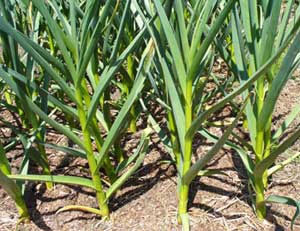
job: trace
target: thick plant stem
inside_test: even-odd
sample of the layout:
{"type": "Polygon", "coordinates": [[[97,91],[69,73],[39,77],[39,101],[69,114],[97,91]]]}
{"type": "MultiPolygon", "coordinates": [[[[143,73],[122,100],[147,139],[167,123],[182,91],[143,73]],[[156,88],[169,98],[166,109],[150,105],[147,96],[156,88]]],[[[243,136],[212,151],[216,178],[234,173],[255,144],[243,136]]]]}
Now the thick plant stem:
{"type": "MultiPolygon", "coordinates": [[[[181,185],[179,198],[178,217],[178,222],[184,224],[182,223],[187,222],[189,221],[184,221],[181,219],[185,218],[183,217],[188,218],[187,214],[188,212],[188,203],[189,187],[189,183],[185,182],[184,183],[183,177],[188,171],[190,169],[192,152],[192,139],[188,137],[185,137],[184,140],[185,140],[185,144],[183,158],[183,169],[181,177],[181,185]]],[[[191,126],[192,120],[192,82],[191,80],[187,82],[185,108],[185,127],[186,133],[191,126]]]]}
{"type": "MultiPolygon", "coordinates": [[[[51,182],[46,182],[45,184],[47,189],[52,189],[53,187],[53,183],[51,182]]],[[[43,170],[43,174],[47,175],[51,175],[51,173],[50,169],[46,168],[44,169],[43,170]]]]}
{"type": "MultiPolygon", "coordinates": [[[[40,153],[41,154],[43,159],[45,160],[46,166],[44,166],[42,172],[43,170],[43,174],[47,175],[51,175],[51,172],[48,159],[47,156],[44,146],[40,145],[38,145],[38,149],[40,153]]],[[[53,188],[53,183],[51,182],[46,182],[45,184],[47,189],[49,189],[53,188]]]]}
{"type": "Polygon", "coordinates": [[[77,86],[76,91],[76,98],[78,102],[78,111],[81,128],[83,129],[82,134],[83,132],[83,140],[90,170],[93,183],[96,189],[96,196],[99,208],[101,212],[101,213],[104,217],[108,217],[109,215],[109,210],[108,206],[106,202],[106,197],[104,192],[103,189],[100,177],[98,172],[95,171],[97,167],[97,165],[93,150],[89,129],[86,127],[87,123],[86,117],[82,102],[82,97],[80,89],[79,90],[77,86]]]}
{"type": "Polygon", "coordinates": [[[265,132],[257,130],[259,131],[257,131],[256,142],[256,146],[255,150],[256,154],[256,160],[255,158],[256,163],[258,163],[263,160],[264,144],[264,133],[265,132]]]}
{"type": "Polygon", "coordinates": [[[15,200],[17,210],[18,210],[19,217],[19,221],[22,222],[29,222],[30,220],[30,216],[26,205],[22,197],[21,196],[19,197],[15,200]]]}
{"type": "MultiPolygon", "coordinates": [[[[262,160],[263,159],[264,145],[264,129],[265,125],[261,125],[260,121],[258,119],[257,121],[257,126],[256,124],[257,129],[256,140],[256,145],[255,149],[256,155],[256,162],[258,162],[262,160]]],[[[263,107],[264,99],[264,79],[262,78],[257,81],[257,93],[256,98],[257,114],[257,118],[260,118],[261,112],[263,107]]]]}
{"type": "Polygon", "coordinates": [[[134,133],[137,131],[136,122],[136,118],[135,120],[136,116],[136,112],[134,107],[133,106],[130,110],[130,123],[129,128],[130,132],[134,133]]]}
{"type": "MultiPolygon", "coordinates": [[[[255,183],[256,201],[256,207],[255,205],[256,210],[256,214],[259,219],[264,219],[266,215],[266,207],[264,203],[261,203],[265,200],[264,189],[264,185],[266,184],[267,176],[267,171],[265,171],[262,176],[261,175],[259,179],[255,179],[254,185],[255,183]]],[[[256,141],[256,165],[262,161],[264,157],[263,151],[264,149],[264,132],[260,131],[258,131],[256,141]]]]}
{"type": "Polygon", "coordinates": [[[266,208],[265,203],[263,203],[265,199],[264,185],[263,180],[262,178],[258,179],[255,179],[255,183],[256,201],[256,214],[258,218],[262,220],[265,219],[266,215],[266,208]]]}
{"type": "MultiPolygon", "coordinates": [[[[265,199],[265,186],[267,183],[267,169],[259,178],[255,179],[254,185],[256,194],[256,205],[255,203],[256,213],[257,217],[262,220],[266,217],[266,208],[265,203],[263,203],[265,199]]],[[[265,138],[267,134],[265,132],[266,125],[261,125],[259,120],[257,123],[256,146],[255,148],[256,156],[255,164],[258,165],[265,157],[266,144],[268,144],[269,140],[265,138]]],[[[258,81],[257,86],[257,107],[258,117],[256,118],[259,118],[263,107],[265,91],[264,93],[264,79],[262,79],[258,81]]]]}
{"type": "Polygon", "coordinates": [[[183,176],[187,173],[190,168],[191,162],[192,144],[193,143],[189,140],[185,142],[185,153],[184,157],[183,170],[182,174],[181,179],[179,202],[178,215],[179,213],[179,221],[181,224],[181,217],[183,214],[187,214],[188,208],[187,209],[188,204],[189,186],[190,185],[183,181],[183,176]]]}
{"type": "MultiPolygon", "coordinates": [[[[135,61],[133,55],[129,55],[127,58],[127,68],[128,74],[130,78],[130,81],[125,81],[126,89],[126,94],[129,95],[130,91],[131,88],[134,81],[135,75],[136,77],[135,68],[135,61]]],[[[136,113],[134,105],[130,110],[130,123],[129,128],[130,132],[134,133],[137,131],[136,122],[136,113]]]]}
{"type": "Polygon", "coordinates": [[[188,208],[188,203],[189,185],[187,184],[183,184],[185,183],[181,182],[180,194],[179,199],[178,216],[178,223],[181,224],[183,223],[182,219],[182,215],[187,214],[188,208]]]}
{"type": "Polygon", "coordinates": [[[21,221],[29,221],[30,219],[29,213],[21,192],[20,188],[17,186],[15,182],[10,179],[3,173],[1,169],[0,170],[0,181],[1,185],[3,188],[14,201],[16,205],[17,211],[18,209],[19,219],[21,221]]]}
{"type": "Polygon", "coordinates": [[[11,96],[12,98],[11,94],[6,91],[5,90],[4,95],[6,100],[9,105],[13,104],[12,103],[12,101],[11,96]]]}

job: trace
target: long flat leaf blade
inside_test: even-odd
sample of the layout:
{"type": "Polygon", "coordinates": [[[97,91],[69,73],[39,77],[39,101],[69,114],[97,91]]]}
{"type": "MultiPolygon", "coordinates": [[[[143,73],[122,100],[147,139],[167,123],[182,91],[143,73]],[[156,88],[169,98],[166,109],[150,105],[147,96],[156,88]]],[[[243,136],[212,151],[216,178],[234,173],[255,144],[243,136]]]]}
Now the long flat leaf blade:
{"type": "Polygon", "coordinates": [[[31,181],[50,182],[64,184],[78,185],[90,188],[95,189],[95,187],[90,179],[82,178],[84,177],[66,176],[44,175],[33,175],[30,174],[26,175],[8,175],[9,178],[13,180],[26,181],[31,181]]]}

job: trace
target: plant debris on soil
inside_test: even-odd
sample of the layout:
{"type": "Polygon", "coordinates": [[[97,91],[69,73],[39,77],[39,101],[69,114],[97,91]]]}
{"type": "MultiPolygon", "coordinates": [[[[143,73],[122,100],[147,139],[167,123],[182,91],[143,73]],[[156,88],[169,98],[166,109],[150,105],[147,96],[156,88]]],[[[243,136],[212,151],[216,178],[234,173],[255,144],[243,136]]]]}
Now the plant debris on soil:
{"type": "MultiPolygon", "coordinates": [[[[174,167],[166,161],[168,157],[158,139],[153,135],[147,156],[142,167],[126,183],[110,202],[111,216],[109,220],[103,220],[96,215],[75,211],[64,212],[57,214],[58,210],[67,205],[81,205],[97,207],[93,191],[82,187],[61,185],[57,184],[52,190],[46,190],[44,184],[38,183],[27,183],[26,202],[31,214],[32,221],[28,224],[18,224],[18,215],[14,203],[0,186],[0,230],[44,230],[48,231],[55,230],[133,230],[181,230],[177,223],[176,173],[174,167]]],[[[193,181],[190,196],[189,211],[192,231],[243,230],[241,231],[256,230],[277,231],[290,230],[291,221],[296,209],[285,205],[273,204],[268,207],[268,218],[264,221],[258,221],[250,205],[251,197],[248,192],[247,177],[239,156],[231,150],[223,149],[209,166],[215,169],[223,170],[226,174],[198,178],[193,181]]],[[[273,194],[290,197],[299,200],[300,178],[300,160],[296,160],[273,177],[267,191],[267,195],[273,194]]],[[[86,161],[79,158],[75,158],[54,150],[47,150],[53,174],[75,175],[88,177],[86,161]]],[[[300,99],[300,81],[298,77],[289,81],[282,93],[276,108],[274,127],[279,126],[290,110],[300,99]]],[[[67,145],[68,140],[63,136],[51,130],[48,138],[52,142],[59,145],[67,145]]],[[[18,166],[18,157],[21,153],[22,149],[9,152],[8,155],[15,167],[18,166]]],[[[207,151],[208,144],[197,147],[197,155],[207,151]]],[[[9,129],[1,125],[1,137],[9,135],[9,129]]],[[[300,151],[299,140],[289,150],[294,152],[300,151]]],[[[126,141],[127,146],[135,146],[136,141],[133,135],[131,140],[126,141]]],[[[283,153],[278,160],[284,160],[291,153],[283,153]]],[[[300,220],[294,224],[294,230],[300,230],[300,220]]],[[[291,127],[299,126],[300,118],[291,127]]],[[[3,110],[0,116],[9,116],[3,110]]],[[[36,173],[39,169],[30,169],[36,173]]]]}

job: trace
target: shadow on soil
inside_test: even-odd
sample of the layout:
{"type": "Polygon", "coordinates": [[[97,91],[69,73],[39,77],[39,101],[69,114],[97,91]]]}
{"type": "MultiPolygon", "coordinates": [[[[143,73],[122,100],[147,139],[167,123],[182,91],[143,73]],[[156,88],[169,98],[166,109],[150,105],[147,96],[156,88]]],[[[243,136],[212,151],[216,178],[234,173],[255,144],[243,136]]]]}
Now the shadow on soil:
{"type": "MultiPolygon", "coordinates": [[[[111,198],[109,202],[110,211],[112,212],[117,210],[134,200],[138,198],[142,195],[148,191],[159,182],[163,181],[172,177],[175,173],[174,168],[169,164],[160,164],[161,160],[166,160],[167,158],[164,154],[160,152],[160,157],[156,160],[146,164],[139,169],[121,188],[119,193],[111,198]]],[[[45,216],[51,216],[55,214],[60,208],[52,208],[47,212],[42,213],[38,210],[39,204],[43,204],[48,202],[52,202],[58,200],[64,200],[68,199],[69,195],[60,196],[53,198],[45,197],[44,195],[46,191],[44,185],[37,193],[35,189],[36,184],[31,184],[31,185],[26,192],[26,201],[28,206],[30,210],[30,214],[32,218],[32,222],[38,227],[43,230],[48,231],[53,230],[45,223],[45,216]]],[[[72,189],[77,195],[81,194],[94,197],[95,194],[80,187],[69,185],[68,184],[68,188],[72,189]]],[[[82,216],[78,216],[76,219],[88,220],[96,218],[96,216],[90,216],[86,217],[82,216]]],[[[58,174],[62,174],[62,171],[53,170],[58,174]]],[[[71,222],[75,218],[70,218],[67,222],[71,222]]],[[[158,147],[149,147],[153,149],[158,147]]],[[[69,176],[73,174],[68,173],[69,176]]]]}
{"type": "MultiPolygon", "coordinates": [[[[42,187],[39,193],[37,195],[32,189],[35,188],[35,184],[32,184],[31,189],[26,189],[28,190],[25,193],[25,198],[29,211],[31,219],[32,222],[39,228],[46,231],[52,231],[52,229],[45,223],[43,215],[44,216],[46,214],[41,214],[37,208],[38,206],[38,199],[43,201],[43,194],[45,193],[46,189],[45,187],[42,187]]],[[[56,213],[56,211],[52,211],[51,213],[52,215],[56,213]]]]}
{"type": "MultiPolygon", "coordinates": [[[[234,190],[227,190],[216,186],[211,184],[202,183],[200,177],[197,177],[192,183],[189,197],[190,199],[189,208],[196,208],[201,209],[217,217],[223,217],[230,220],[235,219],[242,218],[244,215],[233,214],[235,215],[228,215],[224,212],[216,210],[216,208],[207,205],[203,203],[194,202],[196,195],[199,190],[214,193],[222,196],[233,197],[237,197],[241,199],[247,206],[251,207],[251,197],[248,190],[247,184],[239,185],[240,193],[238,193],[234,190]]],[[[247,175],[246,170],[243,165],[239,157],[239,156],[232,154],[233,168],[217,168],[221,171],[226,171],[231,170],[238,171],[240,180],[247,183],[247,175]]],[[[292,220],[287,216],[272,209],[268,207],[267,216],[266,220],[273,224],[276,231],[282,231],[286,229],[278,223],[277,218],[279,217],[284,219],[288,221],[292,220]]],[[[213,179],[234,187],[238,187],[237,185],[230,181],[220,177],[216,176],[209,176],[210,179],[213,179]]],[[[218,159],[213,162],[210,166],[216,165],[215,163],[218,159]]]]}
{"type": "MultiPolygon", "coordinates": [[[[165,161],[170,157],[159,150],[160,155],[159,159],[146,164],[137,171],[121,188],[119,193],[110,199],[109,206],[112,212],[121,208],[125,205],[138,198],[154,187],[158,183],[170,178],[176,175],[174,168],[171,164],[160,164],[160,161],[165,161]]],[[[224,196],[232,197],[233,196],[241,198],[241,200],[249,206],[251,206],[250,196],[248,191],[247,184],[243,184],[240,194],[233,190],[232,191],[217,187],[215,185],[202,183],[199,178],[196,178],[191,185],[190,196],[189,195],[190,201],[189,207],[192,207],[202,209],[217,217],[224,217],[227,219],[237,219],[243,217],[240,215],[232,215],[230,216],[218,211],[214,208],[202,203],[195,203],[193,202],[197,192],[200,190],[215,193],[224,196]]],[[[32,220],[40,229],[48,231],[52,230],[46,223],[44,219],[46,215],[54,215],[59,208],[55,208],[54,210],[41,214],[38,210],[38,203],[49,202],[56,200],[64,200],[69,195],[53,198],[42,197],[46,190],[44,189],[36,193],[32,190],[28,190],[26,200],[31,214],[32,220]]],[[[240,179],[245,183],[247,174],[245,169],[241,162],[240,158],[236,155],[232,153],[233,168],[218,169],[222,171],[238,171],[240,179]]],[[[273,223],[278,231],[284,230],[284,228],[278,224],[275,216],[290,220],[290,218],[276,211],[270,210],[267,220],[273,223]]],[[[85,190],[80,187],[72,186],[68,186],[78,194],[79,193],[94,197],[94,193],[85,190]]],[[[237,185],[223,178],[216,176],[209,177],[237,188],[237,185]]],[[[75,218],[77,219],[87,220],[96,218],[94,216],[86,217],[80,216],[75,218]]],[[[209,165],[211,167],[216,166],[219,159],[217,159],[209,165]]],[[[156,145],[149,147],[150,150],[159,149],[156,145]]],[[[60,167],[63,167],[66,160],[63,160],[60,167]]],[[[70,218],[67,222],[71,222],[74,218],[70,218]]]]}

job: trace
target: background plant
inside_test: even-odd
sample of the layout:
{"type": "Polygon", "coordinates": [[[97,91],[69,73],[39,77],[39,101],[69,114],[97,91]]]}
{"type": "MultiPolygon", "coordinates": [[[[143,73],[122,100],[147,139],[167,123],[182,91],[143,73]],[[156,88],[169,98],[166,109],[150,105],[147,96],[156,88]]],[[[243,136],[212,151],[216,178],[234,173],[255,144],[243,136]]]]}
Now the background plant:
{"type": "MultiPolygon", "coordinates": [[[[24,194],[25,188],[24,183],[19,181],[15,184],[12,180],[8,179],[6,175],[11,173],[6,156],[6,152],[14,148],[20,144],[23,149],[22,160],[18,170],[19,174],[27,174],[30,166],[30,160],[41,166],[44,174],[50,174],[50,169],[47,158],[45,148],[40,143],[45,141],[46,132],[45,125],[30,109],[19,92],[14,92],[1,78],[1,96],[0,105],[7,110],[5,115],[12,115],[15,121],[8,118],[0,118],[2,123],[11,130],[11,138],[0,140],[3,145],[2,151],[1,165],[6,168],[1,171],[2,178],[1,182],[4,188],[9,191],[10,196],[15,200],[20,214],[21,219],[28,219],[29,215],[25,204],[22,198],[24,194]],[[39,155],[35,155],[38,151],[39,155]]],[[[40,69],[36,68],[30,55],[28,55],[20,48],[16,42],[5,33],[1,32],[0,36],[2,55],[0,64],[20,73],[26,77],[26,82],[15,80],[18,90],[23,90],[24,94],[39,105],[43,111],[47,112],[47,98],[26,86],[35,82],[42,84],[41,81],[43,74],[40,69]]],[[[19,30],[26,35],[33,41],[38,42],[38,37],[39,33],[36,29],[41,24],[40,16],[25,5],[18,2],[5,1],[3,0],[0,3],[0,13],[4,20],[14,28],[19,30]]],[[[52,182],[46,183],[48,189],[52,187],[52,182]]],[[[47,75],[43,84],[48,85],[47,75]]]]}
{"type": "MultiPolygon", "coordinates": [[[[8,175],[9,179],[40,181],[73,184],[89,187],[95,190],[99,209],[95,209],[82,206],[69,206],[63,209],[78,209],[93,212],[105,217],[109,216],[108,201],[111,196],[140,165],[146,152],[148,140],[149,127],[142,133],[140,144],[132,156],[120,158],[114,153],[113,145],[119,140],[121,134],[129,125],[129,112],[132,105],[137,100],[145,82],[147,69],[151,60],[152,49],[151,44],[142,46],[146,28],[131,33],[135,35],[124,42],[122,36],[130,17],[130,2],[108,1],[103,3],[98,1],[84,1],[79,3],[75,1],[63,2],[52,1],[44,2],[34,0],[18,2],[26,7],[31,7],[35,13],[44,19],[43,27],[38,27],[40,35],[46,43],[40,45],[23,32],[13,26],[5,20],[4,16],[0,15],[0,31],[24,49],[25,53],[32,58],[35,67],[42,71],[43,75],[40,82],[28,82],[23,72],[13,69],[6,65],[0,67],[1,78],[14,94],[24,102],[31,112],[36,114],[39,119],[66,136],[74,143],[75,147],[61,147],[45,144],[49,147],[87,159],[91,176],[91,180],[79,177],[63,176],[31,175],[8,175]],[[107,114],[111,108],[107,103],[110,99],[110,88],[116,79],[117,73],[127,65],[127,58],[139,47],[144,47],[144,52],[134,56],[139,59],[139,65],[132,67],[135,80],[128,91],[126,99],[117,107],[118,112],[114,120],[107,114]],[[36,92],[48,99],[47,110],[43,110],[40,104],[30,98],[20,86],[22,84],[31,91],[36,92]],[[103,168],[108,177],[109,188],[105,191],[98,171],[103,168]],[[64,123],[56,121],[52,114],[56,111],[63,115],[65,119],[64,123]],[[106,132],[106,139],[102,137],[103,128],[106,132]]],[[[37,145],[42,145],[46,142],[38,140],[37,145]]]]}
{"type": "MultiPolygon", "coordinates": [[[[274,116],[274,109],[279,96],[283,88],[294,72],[299,66],[299,34],[295,35],[299,30],[299,17],[300,10],[298,5],[293,0],[289,1],[240,1],[238,6],[234,10],[231,16],[231,32],[230,37],[226,39],[232,43],[226,49],[220,49],[222,55],[235,75],[238,81],[242,84],[251,78],[252,73],[256,72],[260,68],[280,49],[284,43],[290,42],[289,48],[288,46],[276,63],[270,67],[263,77],[250,87],[242,96],[246,97],[248,92],[255,92],[246,108],[246,121],[245,126],[250,136],[250,140],[247,145],[242,143],[243,153],[243,160],[248,172],[250,184],[256,196],[255,208],[257,216],[262,219],[266,217],[265,197],[264,192],[267,187],[269,176],[281,169],[287,164],[299,156],[298,152],[286,161],[274,165],[277,157],[290,147],[299,136],[299,129],[295,129],[293,133],[286,139],[281,139],[287,135],[284,133],[291,123],[299,114],[300,109],[299,105],[295,105],[290,114],[282,124],[276,131],[272,131],[272,120],[274,116]],[[255,159],[246,156],[246,150],[255,155],[255,159]]],[[[221,45],[219,47],[225,47],[221,45]]]]}
{"type": "MultiPolygon", "coordinates": [[[[224,98],[207,108],[205,102],[208,97],[204,89],[206,85],[213,76],[209,65],[214,54],[212,48],[219,32],[222,39],[222,33],[226,32],[223,27],[224,23],[229,20],[228,16],[236,1],[208,1],[189,2],[175,1],[166,1],[163,6],[159,1],[154,1],[152,6],[145,6],[146,10],[139,9],[138,4],[134,1],[141,16],[145,17],[157,14],[158,19],[153,25],[147,26],[155,43],[157,55],[156,70],[158,74],[155,80],[157,87],[156,93],[162,92],[159,97],[163,100],[163,105],[167,111],[168,125],[171,136],[171,153],[175,161],[178,173],[178,187],[179,199],[178,218],[184,229],[188,229],[188,222],[187,207],[189,186],[192,180],[205,169],[205,165],[215,156],[225,143],[237,122],[239,114],[223,135],[218,139],[213,147],[202,157],[193,164],[192,159],[193,151],[192,146],[194,135],[199,132],[205,137],[210,138],[203,132],[209,118],[228,103],[232,101],[234,97],[242,93],[249,96],[250,91],[246,91],[258,81],[262,81],[263,77],[267,74],[272,65],[284,51],[289,44],[295,31],[293,29],[289,37],[278,46],[277,50],[269,56],[261,66],[250,73],[250,77],[229,93],[223,92],[224,98]],[[163,81],[158,77],[163,74],[163,81]]],[[[224,49],[228,46],[223,44],[224,49]]]]}

